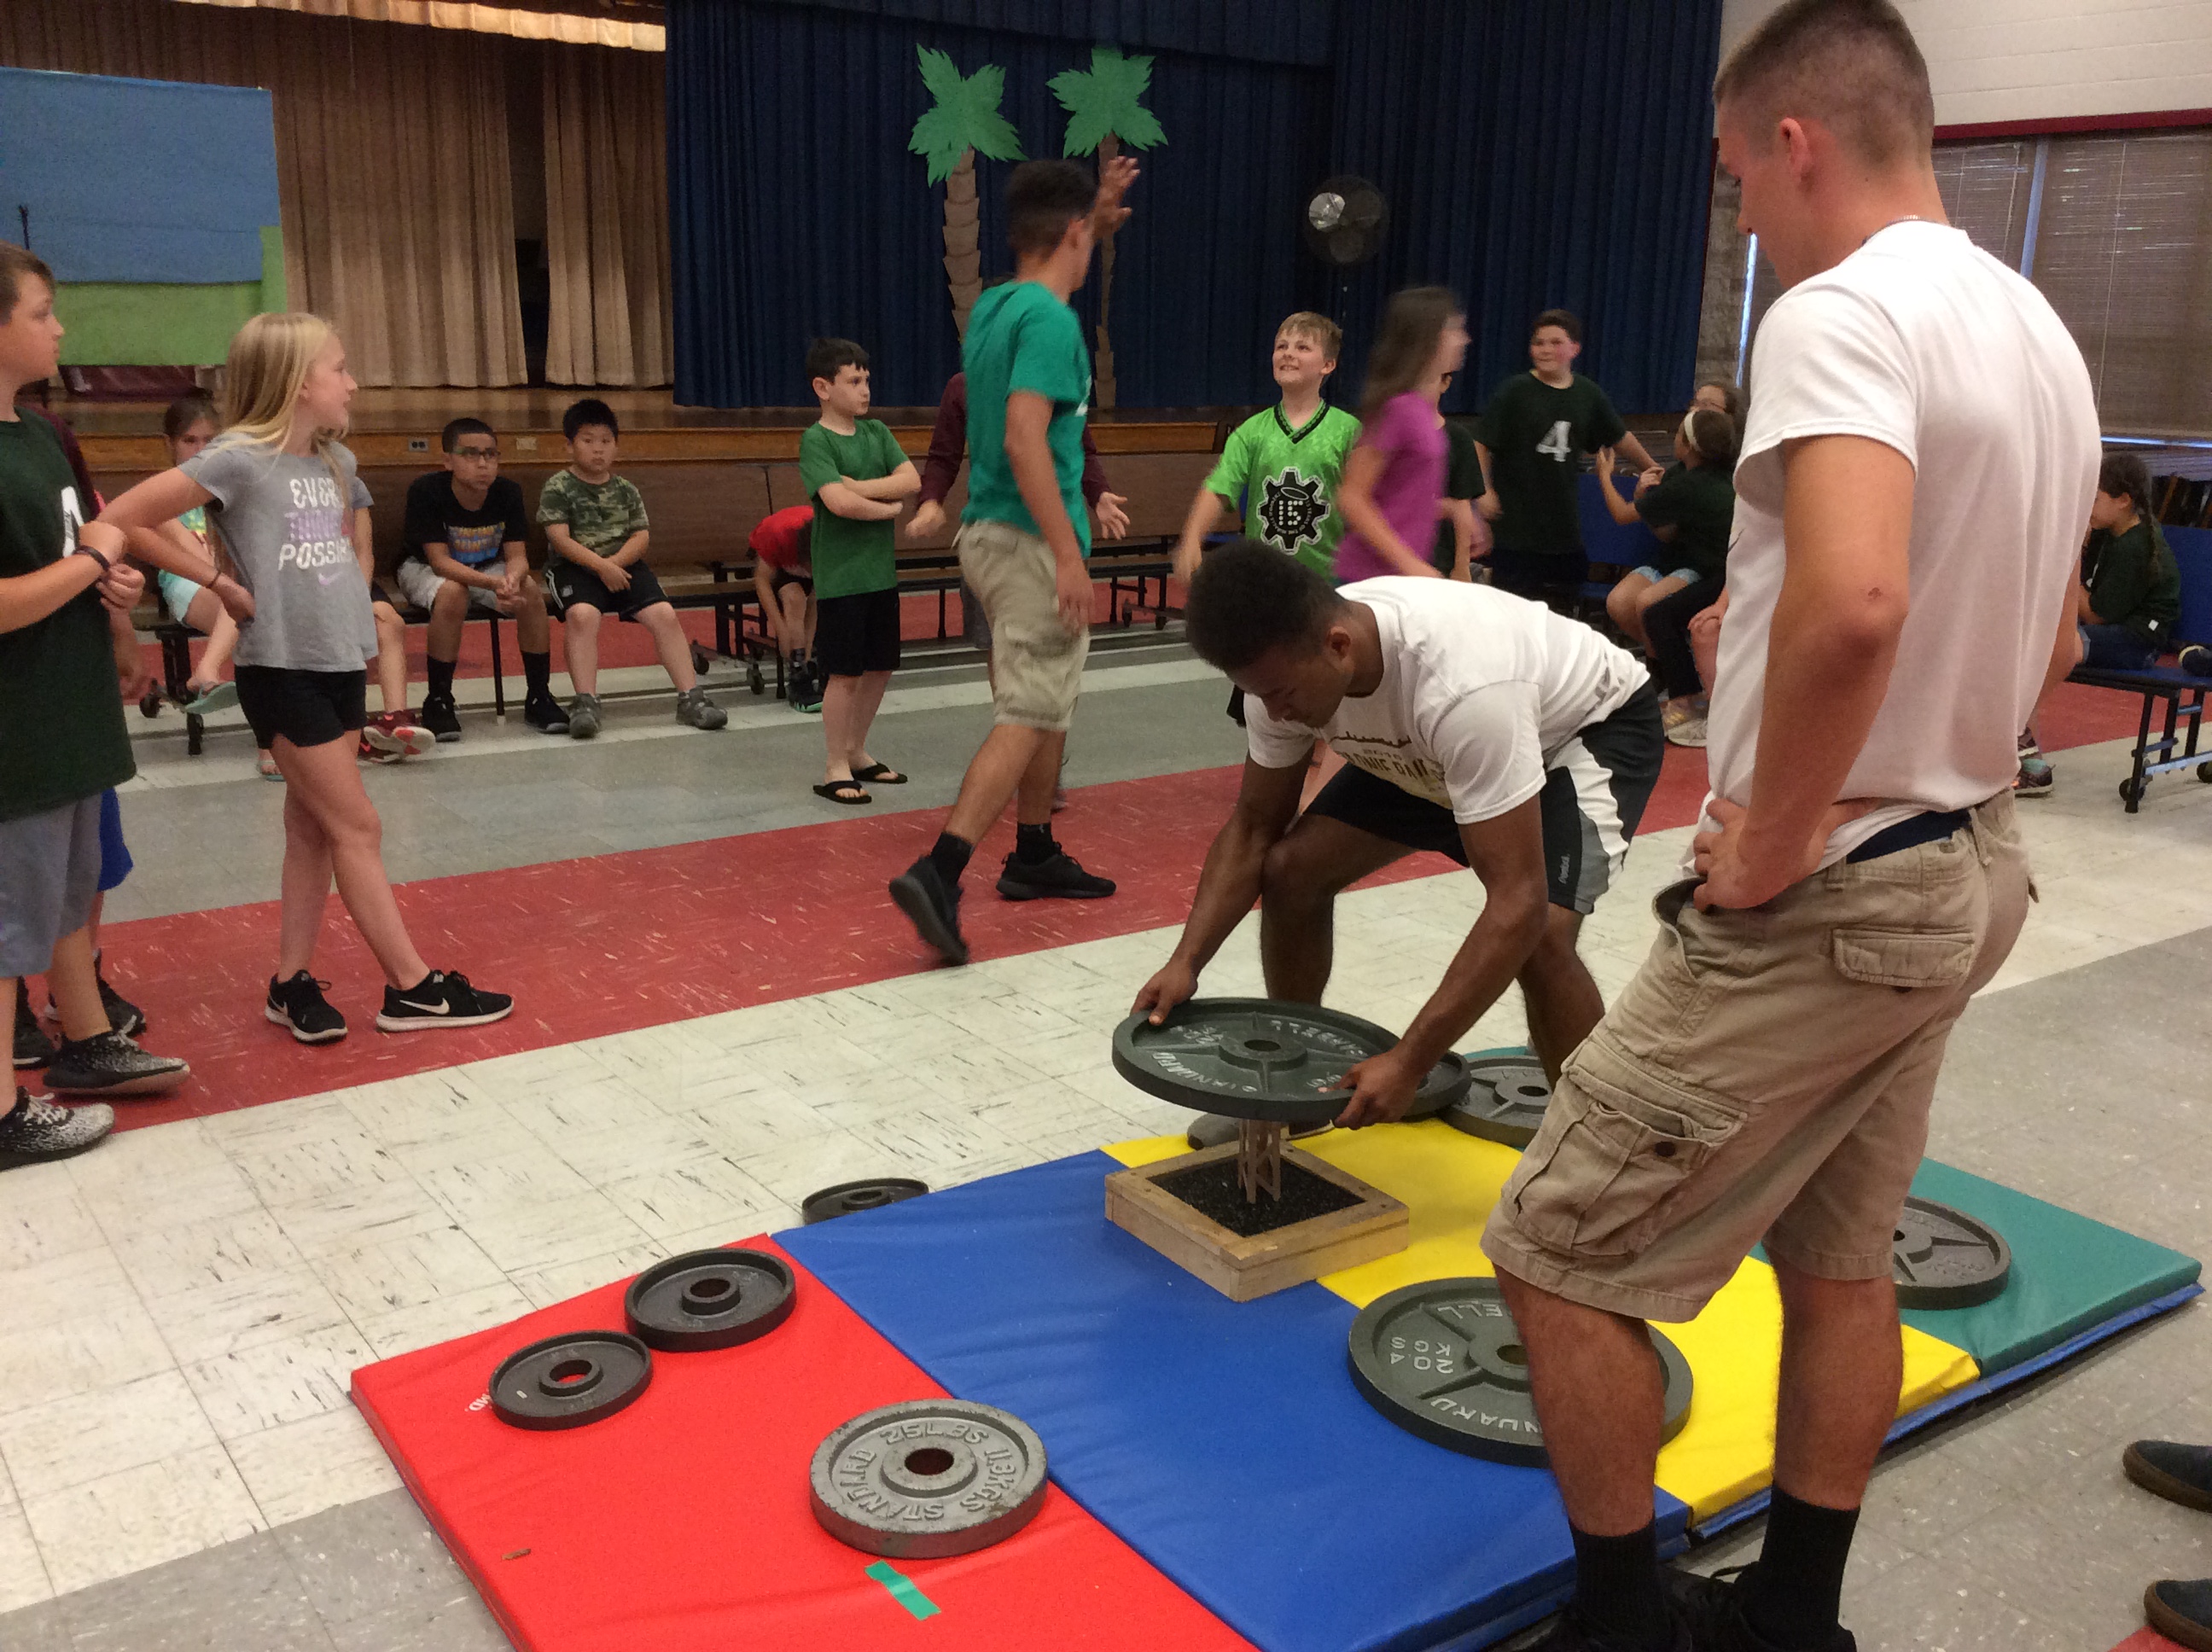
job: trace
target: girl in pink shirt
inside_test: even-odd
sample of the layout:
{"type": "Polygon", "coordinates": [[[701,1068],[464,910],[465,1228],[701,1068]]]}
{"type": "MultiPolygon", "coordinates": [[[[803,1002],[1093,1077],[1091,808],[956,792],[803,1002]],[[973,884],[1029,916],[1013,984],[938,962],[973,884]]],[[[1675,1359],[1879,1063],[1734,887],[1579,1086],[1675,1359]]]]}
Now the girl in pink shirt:
{"type": "Polygon", "coordinates": [[[1440,577],[1425,551],[1432,541],[1446,474],[1448,446],[1437,410],[1443,378],[1460,368],[1469,341],[1463,313],[1454,294],[1440,286],[1405,289],[1392,296],[1372,353],[1360,410],[1363,433],[1347,459],[1337,496],[1347,527],[1335,554],[1334,570],[1339,584],[1384,575],[1440,577]]]}

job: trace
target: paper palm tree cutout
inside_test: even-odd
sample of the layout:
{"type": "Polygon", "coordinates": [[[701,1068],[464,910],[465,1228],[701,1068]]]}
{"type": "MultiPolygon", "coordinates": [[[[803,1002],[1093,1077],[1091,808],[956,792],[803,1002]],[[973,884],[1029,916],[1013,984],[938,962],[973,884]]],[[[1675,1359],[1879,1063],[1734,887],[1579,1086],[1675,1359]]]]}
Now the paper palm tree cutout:
{"type": "Polygon", "coordinates": [[[927,159],[928,184],[945,183],[944,261],[957,328],[962,337],[981,290],[979,226],[975,169],[976,154],[997,160],[1024,159],[1018,132],[998,109],[1004,89],[1004,70],[988,64],[963,77],[946,53],[918,46],[921,76],[934,101],[911,130],[908,149],[927,159]]]}
{"type": "MultiPolygon", "coordinates": [[[[1122,143],[1141,151],[1166,142],[1158,120],[1139,101],[1147,90],[1153,59],[1149,56],[1125,57],[1115,47],[1094,46],[1090,70],[1066,70],[1051,79],[1048,86],[1069,115],[1063,153],[1069,156],[1096,154],[1102,166],[1116,156],[1122,143]]],[[[1115,253],[1114,237],[1109,231],[1101,246],[1101,281],[1096,355],[1094,401],[1098,407],[1109,410],[1115,405],[1115,380],[1109,323],[1115,253]]]]}

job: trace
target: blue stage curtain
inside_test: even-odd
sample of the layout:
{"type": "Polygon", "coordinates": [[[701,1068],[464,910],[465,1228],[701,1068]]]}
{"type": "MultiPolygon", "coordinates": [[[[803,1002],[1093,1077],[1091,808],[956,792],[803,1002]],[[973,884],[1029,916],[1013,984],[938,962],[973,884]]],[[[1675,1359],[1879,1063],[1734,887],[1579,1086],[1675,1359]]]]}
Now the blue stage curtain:
{"type": "MultiPolygon", "coordinates": [[[[947,51],[964,72],[993,63],[1006,70],[1006,110],[1031,155],[1057,155],[1066,118],[1046,84],[1102,39],[1155,57],[1149,104],[1169,140],[1148,155],[1118,252],[1111,322],[1122,406],[1234,405],[1271,396],[1267,351],[1276,321],[1294,307],[1318,307],[1344,321],[1351,343],[1334,393],[1355,402],[1365,347],[1389,291],[1418,281],[1444,281],[1468,302],[1475,345],[1447,408],[1474,409],[1498,378],[1524,365],[1528,321],[1547,304],[1576,308],[1590,328],[1583,366],[1630,412],[1683,406],[1692,391],[1711,166],[1711,103],[1721,0],[669,0],[669,170],[678,399],[716,406],[806,404],[800,358],[817,334],[849,335],[872,351],[877,398],[885,405],[929,404],[958,361],[941,260],[942,196],[904,145],[927,100],[915,64],[917,44],[947,51]],[[1384,188],[1394,214],[1382,257],[1344,276],[1305,251],[1298,220],[1311,186],[1334,171],[1360,172],[1384,188]]],[[[978,161],[985,272],[1010,268],[1000,202],[1010,163],[978,161]]],[[[1076,303],[1091,329],[1096,277],[1076,303]]]]}
{"type": "MultiPolygon", "coordinates": [[[[993,63],[1006,70],[1006,112],[1031,155],[1057,155],[1067,118],[1047,85],[1055,73],[1089,64],[1089,45],[1042,36],[984,33],[826,7],[677,0],[668,12],[671,226],[678,401],[722,406],[808,404],[801,358],[814,336],[849,336],[871,350],[876,399],[885,405],[933,404],[959,358],[942,260],[943,192],[905,145],[928,100],[915,64],[917,43],[947,51],[964,73],[993,63]]],[[[1131,199],[1137,215],[1118,237],[1112,325],[1121,404],[1168,407],[1261,399],[1270,392],[1268,352],[1274,323],[1323,291],[1320,270],[1298,246],[1296,216],[1322,163],[1330,83],[1323,70],[1160,52],[1146,100],[1167,133],[1131,199]]],[[[1000,199],[1011,164],[978,159],[984,272],[1011,270],[1000,199]]],[[[1089,337],[1095,320],[1096,274],[1076,303],[1089,337]]]]}
{"type": "Polygon", "coordinates": [[[1349,341],[1340,395],[1353,401],[1368,343],[1391,289],[1431,281],[1453,286],[1468,307],[1473,344],[1446,410],[1477,411],[1500,378],[1526,367],[1528,325],[1540,310],[1559,305],[1577,312],[1587,327],[1580,369],[1601,382],[1624,413],[1685,407],[1692,390],[1711,168],[1711,82],[1717,66],[1721,0],[1517,0],[1475,5],[1462,0],[1369,0],[1340,10],[1330,168],[1364,175],[1382,188],[1393,212],[1383,254],[1338,285],[1349,341]]]}

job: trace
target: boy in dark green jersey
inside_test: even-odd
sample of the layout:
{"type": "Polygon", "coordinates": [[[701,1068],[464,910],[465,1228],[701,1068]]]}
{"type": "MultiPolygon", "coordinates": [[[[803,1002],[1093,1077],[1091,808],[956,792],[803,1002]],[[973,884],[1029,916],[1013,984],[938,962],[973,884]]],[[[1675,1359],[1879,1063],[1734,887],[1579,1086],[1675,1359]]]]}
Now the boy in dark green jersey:
{"type": "Polygon", "coordinates": [[[1343,333],[1336,323],[1316,313],[1302,312],[1287,318],[1278,329],[1273,348],[1273,376],[1282,392],[1279,404],[1243,422],[1230,434],[1220,460],[1192,502],[1175,556],[1175,573],[1187,581],[1197,570],[1204,534],[1218,525],[1222,513],[1244,502],[1244,536],[1297,557],[1325,576],[1331,574],[1336,544],[1345,527],[1334,500],[1345,459],[1360,434],[1358,418],[1322,401],[1323,383],[1336,366],[1343,333]]]}
{"type": "Polygon", "coordinates": [[[819,421],[803,434],[799,450],[800,477],[814,508],[811,553],[816,603],[815,657],[828,677],[821,704],[826,750],[825,777],[815,793],[842,805],[865,805],[872,800],[869,784],[902,785],[908,777],[868,755],[867,736],[900,655],[900,609],[892,525],[905,499],[920,491],[920,475],[883,422],[867,416],[872,402],[868,354],[848,339],[819,339],[807,355],[806,372],[821,408],[819,421]]]}
{"type": "Polygon", "coordinates": [[[1530,337],[1531,371],[1515,374],[1497,389],[1480,418],[1477,447],[1486,489],[1477,507],[1493,524],[1492,581],[1497,586],[1565,609],[1571,607],[1587,574],[1579,519],[1577,456],[1613,446],[1640,471],[1654,467],[1652,458],[1626,425],[1599,385],[1571,370],[1581,349],[1582,325],[1571,313],[1554,308],[1538,316],[1530,337]]]}
{"type": "Polygon", "coordinates": [[[1090,389],[1089,357],[1069,298],[1085,281],[1097,235],[1127,219],[1121,200],[1138,173],[1127,155],[1106,162],[1097,180],[1067,161],[1030,161],[1015,168],[1007,187],[1008,234],[1018,261],[1014,282],[985,293],[972,313],[962,354],[969,397],[969,494],[957,543],[963,574],[992,625],[994,726],[965,773],[959,796],[933,849],[890,883],[890,894],[924,939],[950,963],[966,963],[969,953],[957,921],[960,878],[976,843],[1013,799],[1018,830],[996,887],[1006,899],[1102,898],[1115,892],[1112,881],[1090,874],[1054,841],[1050,817],[1060,756],[1079,689],[1094,596],[1088,568],[1089,524],[1081,494],[1082,437],[1090,389]]]}

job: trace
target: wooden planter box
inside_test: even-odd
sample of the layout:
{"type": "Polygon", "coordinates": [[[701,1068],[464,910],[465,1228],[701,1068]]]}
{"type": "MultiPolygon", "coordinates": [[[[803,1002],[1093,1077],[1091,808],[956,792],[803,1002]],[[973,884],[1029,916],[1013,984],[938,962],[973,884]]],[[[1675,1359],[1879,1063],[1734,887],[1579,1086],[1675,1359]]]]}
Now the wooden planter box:
{"type": "Polygon", "coordinates": [[[1237,1156],[1234,1142],[1140,1167],[1116,1171],[1104,1180],[1107,1219],[1235,1301],[1249,1301],[1334,1271],[1399,1253],[1409,1244],[1409,1213],[1405,1205],[1309,1152],[1288,1147],[1283,1156],[1286,1173],[1292,1165],[1356,1195],[1358,1204],[1247,1238],[1234,1233],[1155,1183],[1164,1177],[1237,1156]]]}

